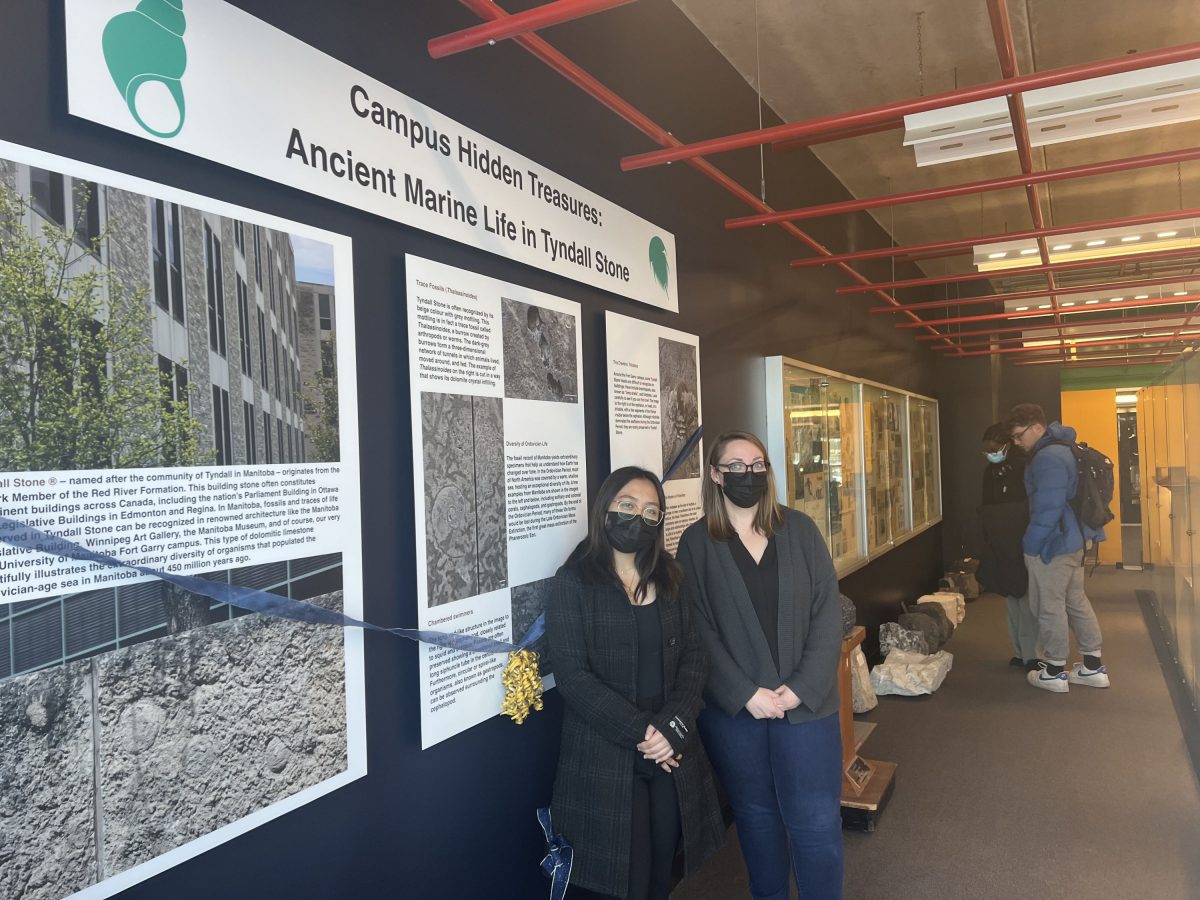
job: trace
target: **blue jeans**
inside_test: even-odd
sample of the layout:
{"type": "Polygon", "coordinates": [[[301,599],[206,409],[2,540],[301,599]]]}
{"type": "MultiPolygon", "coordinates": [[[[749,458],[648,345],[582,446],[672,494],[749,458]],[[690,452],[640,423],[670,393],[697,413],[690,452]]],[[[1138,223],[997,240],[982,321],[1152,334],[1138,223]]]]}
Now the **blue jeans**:
{"type": "Polygon", "coordinates": [[[730,717],[717,709],[706,708],[699,717],[700,734],[712,763],[729,796],[733,808],[741,850],[748,870],[753,900],[789,900],[789,868],[794,872],[801,900],[838,900],[842,897],[843,857],[840,804],[842,772],[839,715],[794,725],[783,719],[754,719],[747,716],[730,717]]]}

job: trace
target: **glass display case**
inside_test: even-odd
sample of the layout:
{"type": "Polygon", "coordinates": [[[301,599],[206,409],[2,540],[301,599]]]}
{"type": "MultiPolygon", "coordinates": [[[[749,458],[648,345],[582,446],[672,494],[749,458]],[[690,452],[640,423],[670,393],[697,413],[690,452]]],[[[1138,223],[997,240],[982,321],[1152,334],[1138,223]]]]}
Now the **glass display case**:
{"type": "Polygon", "coordinates": [[[817,523],[839,570],[854,564],[864,558],[860,529],[858,498],[860,435],[860,385],[844,379],[792,364],[785,364],[782,369],[784,410],[783,443],[786,478],[776,469],[777,479],[786,482],[786,504],[808,515],[817,523]]]}
{"type": "Polygon", "coordinates": [[[940,520],[941,508],[937,401],[861,380],[781,357],[767,358],[768,410],[767,448],[774,463],[779,501],[812,517],[828,544],[839,574],[846,574],[908,536],[940,520]]]}
{"type": "Polygon", "coordinates": [[[940,462],[938,441],[937,404],[930,399],[913,395],[908,398],[909,417],[912,524],[914,528],[930,523],[940,516],[941,507],[939,470],[940,462]]]}
{"type": "Polygon", "coordinates": [[[911,530],[909,506],[908,462],[905,451],[908,428],[907,396],[897,391],[873,385],[863,385],[863,408],[865,420],[867,516],[868,549],[873,552],[891,543],[911,530]]]}

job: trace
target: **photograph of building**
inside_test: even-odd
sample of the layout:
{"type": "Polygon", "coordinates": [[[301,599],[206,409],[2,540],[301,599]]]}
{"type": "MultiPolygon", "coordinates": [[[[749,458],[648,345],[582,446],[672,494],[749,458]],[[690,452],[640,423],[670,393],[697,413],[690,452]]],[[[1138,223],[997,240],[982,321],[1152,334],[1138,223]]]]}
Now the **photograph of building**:
{"type": "MultiPolygon", "coordinates": [[[[67,457],[55,452],[9,457],[5,470],[91,468],[113,466],[278,464],[314,461],[305,418],[305,374],[336,384],[336,359],[332,352],[333,286],[307,284],[304,293],[298,289],[296,254],[289,234],[31,166],[0,160],[0,188],[8,215],[52,258],[59,257],[66,277],[59,301],[90,303],[92,315],[75,327],[78,332],[98,331],[94,368],[74,380],[120,382],[122,359],[131,375],[123,381],[143,388],[116,416],[126,424],[67,457]],[[166,410],[178,413],[172,425],[194,439],[187,453],[177,452],[178,439],[148,440],[159,426],[144,401],[157,389],[166,410]],[[158,368],[160,387],[145,381],[149,363],[158,368]],[[126,457],[113,447],[142,446],[141,455],[126,457]],[[114,311],[123,311],[118,328],[114,311]]],[[[49,420],[35,436],[21,435],[17,442],[62,445],[61,433],[79,443],[74,422],[49,420]]],[[[332,282],[332,248],[315,241],[303,239],[310,265],[332,282]]],[[[31,368],[7,343],[0,369],[11,374],[31,368]]],[[[9,448],[7,417],[18,418],[10,408],[0,408],[0,456],[9,448]]],[[[7,303],[0,320],[15,320],[26,311],[7,303]]],[[[108,403],[114,391],[97,391],[108,403]]],[[[34,358],[36,346],[23,355],[34,358]]]]}

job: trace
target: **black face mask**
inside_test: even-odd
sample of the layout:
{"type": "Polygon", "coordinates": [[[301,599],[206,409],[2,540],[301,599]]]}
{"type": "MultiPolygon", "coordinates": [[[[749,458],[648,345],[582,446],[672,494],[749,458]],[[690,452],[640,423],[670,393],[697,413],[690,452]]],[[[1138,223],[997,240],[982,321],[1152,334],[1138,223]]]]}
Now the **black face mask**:
{"type": "Polygon", "coordinates": [[[724,472],[722,490],[725,496],[735,505],[741,508],[751,508],[757,505],[766,492],[768,484],[766,471],[759,473],[749,471],[740,473],[724,472]]]}
{"type": "Polygon", "coordinates": [[[616,550],[623,553],[636,553],[646,549],[653,545],[657,537],[659,527],[647,525],[641,517],[622,519],[616,511],[607,511],[605,521],[605,531],[611,545],[616,550]]]}

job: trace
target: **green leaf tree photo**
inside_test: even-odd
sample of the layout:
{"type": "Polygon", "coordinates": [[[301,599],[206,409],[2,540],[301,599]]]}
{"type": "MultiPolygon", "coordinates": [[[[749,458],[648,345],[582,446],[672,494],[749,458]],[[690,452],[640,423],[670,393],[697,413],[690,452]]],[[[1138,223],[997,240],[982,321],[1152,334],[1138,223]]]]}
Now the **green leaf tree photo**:
{"type": "Polygon", "coordinates": [[[330,340],[321,343],[321,370],[312,381],[306,382],[304,400],[306,433],[315,453],[315,462],[335,462],[340,460],[338,386],[336,362],[336,341],[330,340]]]}
{"type": "Polygon", "coordinates": [[[163,383],[150,342],[152,314],[145,289],[131,290],[99,262],[104,232],[81,245],[73,222],[62,228],[49,224],[36,231],[26,224],[34,220],[27,199],[0,184],[0,471],[95,469],[199,464],[208,461],[198,442],[203,426],[189,411],[187,398],[172,399],[170,386],[163,383]]]}

